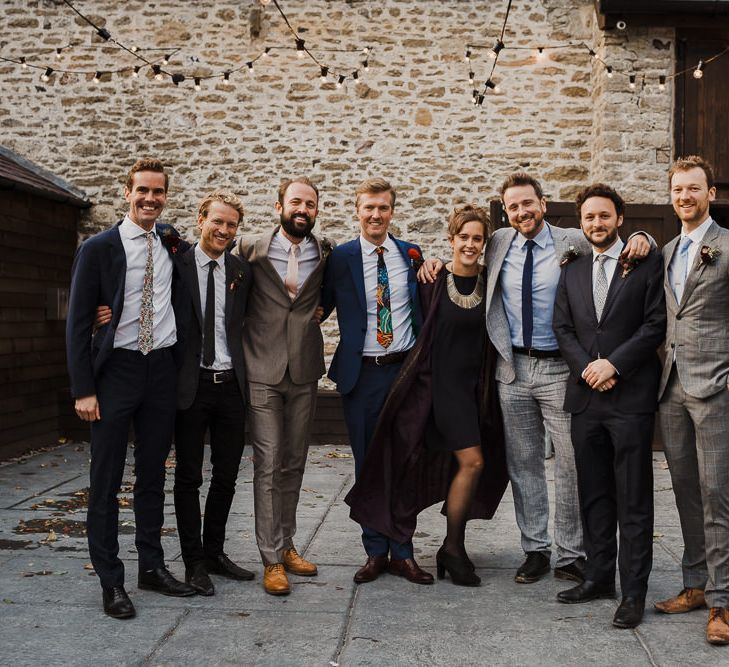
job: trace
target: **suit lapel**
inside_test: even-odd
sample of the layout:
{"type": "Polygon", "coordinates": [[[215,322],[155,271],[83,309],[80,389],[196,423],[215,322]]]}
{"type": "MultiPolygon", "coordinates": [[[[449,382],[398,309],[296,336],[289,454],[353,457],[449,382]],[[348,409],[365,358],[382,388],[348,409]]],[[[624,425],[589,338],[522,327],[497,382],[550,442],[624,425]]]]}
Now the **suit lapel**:
{"type": "Polygon", "coordinates": [[[358,237],[350,246],[347,261],[355,287],[355,291],[359,300],[362,309],[366,314],[367,308],[364,279],[361,242],[358,237]]]}
{"type": "Polygon", "coordinates": [[[680,237],[678,236],[666,245],[664,257],[667,257],[664,266],[664,290],[668,298],[678,305],[675,295],[673,287],[671,283],[671,267],[680,237]]]}
{"type": "Polygon", "coordinates": [[[629,278],[629,273],[625,278],[621,278],[623,269],[619,261],[618,261],[614,271],[612,279],[609,287],[600,322],[604,320],[613,304],[616,300],[618,295],[629,278]]]}
{"type": "Polygon", "coordinates": [[[587,260],[589,256],[586,255],[584,260],[580,260],[578,268],[578,290],[584,301],[586,309],[593,314],[594,321],[597,322],[597,317],[594,305],[592,269],[592,261],[587,260]]]}
{"type": "Polygon", "coordinates": [[[270,260],[268,255],[270,246],[279,227],[277,226],[271,235],[260,238],[256,241],[255,247],[256,251],[256,257],[262,269],[268,274],[271,279],[280,289],[287,299],[290,299],[287,288],[285,286],[283,281],[270,260]]]}
{"type": "Polygon", "coordinates": [[[199,284],[195,254],[195,245],[181,256],[180,267],[181,275],[188,289],[192,299],[193,309],[201,331],[203,330],[203,317],[201,307],[199,284]]]}
{"type": "Polygon", "coordinates": [[[554,245],[557,262],[560,263],[563,256],[570,249],[570,244],[565,231],[548,223],[546,223],[550,231],[554,245]]]}
{"type": "Polygon", "coordinates": [[[298,299],[301,294],[304,293],[305,289],[312,280],[317,280],[320,285],[321,282],[319,274],[323,269],[323,255],[320,243],[319,242],[314,235],[309,235],[310,243],[314,243],[317,249],[319,261],[302,285],[300,290],[298,292],[296,298],[298,299]]]}
{"type": "Polygon", "coordinates": [[[113,318],[111,325],[115,329],[120,318],[123,305],[123,297],[125,289],[126,273],[126,256],[119,231],[119,223],[112,229],[108,240],[110,251],[110,262],[109,271],[116,281],[114,289],[114,302],[112,305],[113,318]]]}
{"type": "Polygon", "coordinates": [[[697,249],[692,266],[689,269],[680,305],[680,309],[685,305],[696,287],[705,269],[706,264],[701,262],[700,254],[702,246],[711,246],[716,240],[718,236],[719,228],[716,222],[712,222],[697,249]]]}
{"type": "Polygon", "coordinates": [[[224,256],[225,274],[225,319],[224,321],[226,333],[227,334],[229,324],[231,321],[234,302],[235,290],[230,288],[235,278],[234,271],[228,252],[226,252],[224,256]]]}
{"type": "Polygon", "coordinates": [[[499,244],[494,250],[493,257],[487,263],[486,309],[488,310],[492,302],[494,291],[499,281],[499,275],[508,250],[514,239],[516,232],[515,229],[512,234],[505,234],[501,236],[499,244]]]}

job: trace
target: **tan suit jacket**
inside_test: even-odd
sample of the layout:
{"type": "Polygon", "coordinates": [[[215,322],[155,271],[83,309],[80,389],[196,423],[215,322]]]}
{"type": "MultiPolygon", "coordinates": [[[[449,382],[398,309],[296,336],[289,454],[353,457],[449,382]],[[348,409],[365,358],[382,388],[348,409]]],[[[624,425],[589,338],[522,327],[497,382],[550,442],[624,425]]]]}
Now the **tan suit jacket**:
{"type": "Polygon", "coordinates": [[[318,248],[320,260],[293,301],[289,297],[287,289],[268,256],[269,248],[277,227],[273,232],[254,239],[241,239],[236,250],[238,254],[248,260],[253,270],[254,284],[249,296],[243,331],[243,348],[248,381],[272,385],[280,383],[288,367],[291,380],[296,384],[316,383],[324,373],[323,338],[319,324],[311,319],[319,303],[325,262],[319,240],[311,235],[318,248]]]}

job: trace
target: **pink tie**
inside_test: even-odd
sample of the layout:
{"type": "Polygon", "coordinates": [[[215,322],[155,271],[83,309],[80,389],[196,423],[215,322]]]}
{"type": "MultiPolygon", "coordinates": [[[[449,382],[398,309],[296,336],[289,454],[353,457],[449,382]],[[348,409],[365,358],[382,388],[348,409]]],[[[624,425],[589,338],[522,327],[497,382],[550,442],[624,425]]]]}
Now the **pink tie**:
{"type": "Polygon", "coordinates": [[[300,247],[296,244],[292,243],[289,252],[285,285],[292,300],[296,298],[298,290],[298,256],[300,252],[300,247]]]}

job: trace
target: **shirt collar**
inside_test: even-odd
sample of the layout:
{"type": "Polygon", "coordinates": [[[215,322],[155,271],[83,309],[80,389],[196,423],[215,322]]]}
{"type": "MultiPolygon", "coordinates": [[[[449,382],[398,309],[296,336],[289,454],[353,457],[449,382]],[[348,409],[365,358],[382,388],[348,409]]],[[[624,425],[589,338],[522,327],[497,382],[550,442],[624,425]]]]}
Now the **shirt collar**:
{"type": "MultiPolygon", "coordinates": [[[[551,238],[551,233],[548,224],[544,220],[544,225],[541,231],[532,239],[536,245],[543,249],[546,247],[551,238]]],[[[525,244],[527,240],[519,231],[516,237],[516,244],[518,248],[522,248],[525,244]]]]}
{"type": "MultiPolygon", "coordinates": [[[[119,227],[119,232],[122,238],[129,240],[145,235],[147,232],[133,221],[127,213],[119,227]]],[[[152,227],[153,238],[157,237],[156,226],[152,227]]]]}
{"type": "MultiPolygon", "coordinates": [[[[280,228],[275,234],[274,237],[278,242],[284,250],[286,254],[290,254],[290,249],[293,244],[282,232],[280,228]]],[[[310,241],[309,236],[305,236],[298,245],[300,249],[301,254],[310,241]]]]}
{"type": "MultiPolygon", "coordinates": [[[[365,255],[370,255],[375,252],[375,251],[378,246],[365,239],[363,235],[360,235],[360,242],[362,250],[365,255]]],[[[389,234],[388,234],[385,240],[381,245],[386,251],[390,252],[397,249],[396,245],[392,239],[389,234]]]]}
{"type": "Polygon", "coordinates": [[[611,247],[602,253],[598,253],[593,247],[592,254],[593,252],[593,261],[595,261],[596,257],[601,254],[611,259],[618,261],[621,253],[624,247],[624,243],[620,237],[618,237],[611,247]]]}
{"type": "Polygon", "coordinates": [[[709,228],[713,221],[710,215],[705,221],[690,233],[688,234],[681,233],[681,240],[687,236],[691,239],[693,243],[700,244],[709,228]]]}
{"type": "Polygon", "coordinates": [[[217,258],[212,258],[207,255],[202,249],[199,243],[195,245],[195,257],[197,264],[201,267],[207,267],[210,261],[215,261],[220,268],[224,268],[224,253],[217,258]]]}

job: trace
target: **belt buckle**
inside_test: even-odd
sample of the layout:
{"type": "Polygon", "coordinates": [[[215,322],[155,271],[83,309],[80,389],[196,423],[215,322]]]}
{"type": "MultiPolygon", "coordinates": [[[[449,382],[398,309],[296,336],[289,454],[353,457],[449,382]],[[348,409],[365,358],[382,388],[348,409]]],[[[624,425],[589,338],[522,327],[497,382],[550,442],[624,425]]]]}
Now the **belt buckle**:
{"type": "Polygon", "coordinates": [[[225,382],[224,381],[224,375],[225,371],[216,371],[218,372],[213,372],[213,382],[217,384],[225,382]]]}
{"type": "Polygon", "coordinates": [[[375,365],[379,366],[384,365],[380,363],[381,356],[375,356],[375,365]]]}
{"type": "Polygon", "coordinates": [[[532,353],[534,349],[530,347],[531,348],[527,348],[527,354],[528,358],[536,358],[536,357],[532,355],[532,353]]]}

